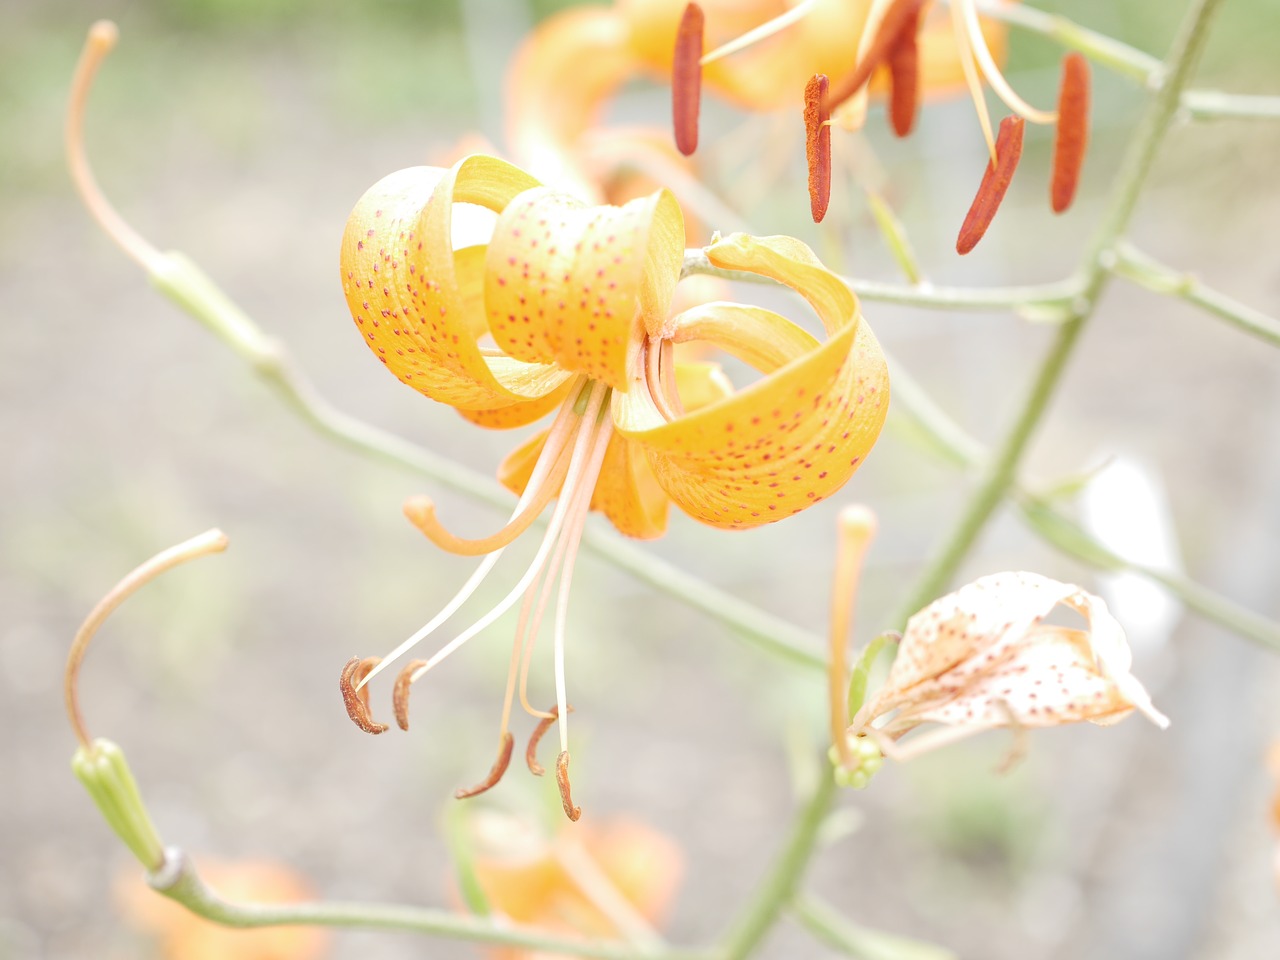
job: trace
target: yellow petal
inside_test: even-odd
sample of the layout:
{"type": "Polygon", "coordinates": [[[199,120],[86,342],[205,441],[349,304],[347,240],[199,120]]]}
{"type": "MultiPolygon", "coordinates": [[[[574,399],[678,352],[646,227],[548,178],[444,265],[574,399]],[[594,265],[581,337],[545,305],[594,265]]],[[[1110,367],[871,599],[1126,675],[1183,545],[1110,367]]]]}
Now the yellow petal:
{"type": "Polygon", "coordinates": [[[771,277],[794,287],[813,304],[830,336],[824,344],[789,331],[775,344],[765,331],[785,331],[779,316],[748,308],[725,309],[719,322],[704,312],[703,325],[720,327],[719,338],[767,368],[782,362],[761,380],[738,394],[665,422],[643,390],[613,397],[613,414],[619,431],[645,447],[659,483],[680,507],[696,519],[715,526],[744,528],[782,519],[826,498],[846,482],[872,447],[886,417],[889,396],[886,364],[875,337],[858,314],[856,299],[843,282],[824,268],[805,245],[789,238],[755,238],[737,234],[707,250],[713,264],[771,277]],[[735,336],[727,332],[736,320],[746,331],[735,336]]]}
{"type": "Polygon", "coordinates": [[[485,330],[474,293],[478,254],[461,253],[456,260],[452,244],[452,207],[455,202],[473,202],[500,211],[515,195],[537,183],[513,166],[491,158],[472,157],[447,170],[421,167],[399,171],[378,182],[362,197],[347,222],[341,254],[342,276],[348,305],[370,348],[399,379],[430,397],[462,409],[486,410],[536,399],[560,386],[569,374],[548,366],[492,365],[482,353],[476,339],[485,330]]]}
{"type": "Polygon", "coordinates": [[[677,361],[676,370],[676,381],[677,391],[682,405],[687,412],[692,412],[731,396],[735,390],[719,364],[705,361],[677,361]]]}
{"type": "Polygon", "coordinates": [[[497,478],[507,489],[518,495],[523,494],[537,461],[543,450],[548,434],[548,430],[542,430],[526,440],[504,458],[497,471],[497,478]]]}
{"type": "Polygon", "coordinates": [[[654,476],[643,449],[626,438],[615,433],[611,438],[591,502],[591,509],[603,513],[621,534],[638,539],[654,539],[666,532],[669,499],[654,476]]]}
{"type": "Polygon", "coordinates": [[[526,191],[507,206],[499,217],[487,252],[485,297],[490,331],[499,347],[512,357],[532,363],[555,364],[563,370],[582,373],[621,391],[627,390],[638,363],[640,344],[647,325],[665,322],[683,259],[684,239],[682,214],[673,196],[664,190],[620,207],[588,207],[570,197],[544,188],[526,191]]]}
{"type": "Polygon", "coordinates": [[[670,325],[670,338],[677,343],[703,341],[711,343],[766,374],[818,348],[820,344],[812,335],[790,320],[764,308],[732,303],[712,302],[694,307],[674,317],[670,325]]]}

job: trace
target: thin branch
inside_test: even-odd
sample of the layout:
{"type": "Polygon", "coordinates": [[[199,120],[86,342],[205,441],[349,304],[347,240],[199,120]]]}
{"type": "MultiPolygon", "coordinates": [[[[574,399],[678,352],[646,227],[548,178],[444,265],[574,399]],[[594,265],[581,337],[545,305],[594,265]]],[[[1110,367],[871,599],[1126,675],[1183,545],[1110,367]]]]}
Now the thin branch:
{"type": "Polygon", "coordinates": [[[777,859],[755,894],[741,911],[721,954],[722,960],[742,960],[755,950],[795,895],[806,868],[812,857],[819,839],[820,829],[835,796],[836,786],[828,760],[824,755],[819,764],[819,774],[812,794],[797,814],[788,839],[777,859]]]}
{"type": "Polygon", "coordinates": [[[797,921],[819,940],[845,955],[860,960],[956,960],[956,955],[943,947],[865,927],[848,920],[833,907],[812,894],[803,894],[793,898],[790,911],[797,921]]]}
{"type": "Polygon", "coordinates": [[[632,944],[597,940],[579,940],[554,935],[531,927],[427,908],[378,904],[316,901],[296,903],[233,903],[221,898],[205,884],[188,857],[180,850],[169,848],[164,867],[148,876],[148,881],[155,890],[199,916],[227,927],[246,928],[299,925],[409,931],[453,939],[526,949],[547,954],[562,954],[604,960],[716,960],[714,952],[666,947],[643,950],[632,944]]]}
{"type": "Polygon", "coordinates": [[[1185,93],[1182,99],[1182,105],[1192,119],[1201,120],[1241,119],[1270,120],[1280,119],[1280,96],[1235,94],[1206,90],[1193,90],[1185,93]]]}
{"type": "Polygon", "coordinates": [[[1165,265],[1127,243],[1119,243],[1114,250],[1115,258],[1110,268],[1113,273],[1158,293],[1175,297],[1194,305],[1224,320],[1243,331],[1276,346],[1280,346],[1280,321],[1213,289],[1206,286],[1194,275],[1165,265]]]}

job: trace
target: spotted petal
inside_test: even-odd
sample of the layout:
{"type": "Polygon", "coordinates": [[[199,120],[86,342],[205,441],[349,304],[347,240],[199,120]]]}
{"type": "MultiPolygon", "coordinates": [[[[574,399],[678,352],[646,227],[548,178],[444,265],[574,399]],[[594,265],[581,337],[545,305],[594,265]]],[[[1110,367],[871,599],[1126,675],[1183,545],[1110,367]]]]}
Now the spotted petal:
{"type": "Polygon", "coordinates": [[[998,725],[991,718],[1002,713],[1004,723],[1060,723],[1080,719],[1104,720],[1136,707],[1162,727],[1168,723],[1130,672],[1132,658],[1121,628],[1101,599],[1076,587],[1030,573],[1005,573],[982,578],[932,603],[910,619],[885,685],[861,712],[864,720],[899,709],[893,724],[900,728],[926,719],[966,717],[968,722],[998,725]],[[1089,621],[1089,632],[1043,625],[1042,621],[1060,604],[1080,612],[1089,621]]]}
{"type": "Polygon", "coordinates": [[[475,300],[463,294],[452,244],[453,203],[471,202],[499,212],[519,193],[537,186],[536,181],[512,165],[487,157],[470,157],[449,169],[418,167],[399,171],[378,182],[362,197],[347,222],[342,245],[342,274],[347,303],[370,348],[399,379],[430,397],[464,410],[489,410],[535,400],[558,388],[570,375],[549,365],[514,364],[484,356],[476,340],[485,330],[484,317],[476,314],[475,300]]]}
{"type": "Polygon", "coordinates": [[[745,528],[779,520],[824,499],[845,483],[875,443],[888,409],[888,379],[884,359],[874,335],[860,317],[856,298],[840,279],[825,269],[804,244],[786,237],[755,238],[737,234],[708,248],[707,255],[717,267],[756,273],[790,285],[811,302],[829,336],[822,344],[795,325],[768,311],[734,305],[708,305],[677,317],[664,332],[676,339],[696,330],[766,372],[760,381],[733,396],[666,422],[643,390],[614,396],[613,416],[620,431],[645,448],[659,483],[679,506],[696,519],[715,526],[745,528]]]}
{"type": "Polygon", "coordinates": [[[499,347],[511,357],[534,364],[550,364],[599,380],[620,391],[628,390],[639,361],[639,351],[645,329],[666,319],[683,259],[684,243],[683,218],[675,198],[665,189],[620,207],[588,205],[544,188],[527,191],[505,207],[498,219],[487,253],[485,299],[490,331],[499,347]]]}

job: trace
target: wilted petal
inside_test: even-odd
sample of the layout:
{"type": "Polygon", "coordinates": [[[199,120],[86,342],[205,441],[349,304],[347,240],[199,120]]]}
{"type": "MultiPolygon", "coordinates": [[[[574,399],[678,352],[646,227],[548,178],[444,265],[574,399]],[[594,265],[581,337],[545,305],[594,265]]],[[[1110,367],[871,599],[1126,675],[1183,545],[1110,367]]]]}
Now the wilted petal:
{"type": "Polygon", "coordinates": [[[909,620],[886,684],[860,712],[854,726],[864,728],[878,718],[891,716],[885,731],[904,730],[927,720],[973,727],[1009,725],[1043,726],[1087,720],[1109,723],[1138,708],[1162,728],[1169,722],[1152,704],[1140,682],[1130,673],[1131,655],[1122,630],[1101,599],[1077,587],[1031,573],[1004,573],[982,578],[932,603],[909,620]],[[1088,620],[1088,631],[1042,624],[1058,604],[1076,610],[1088,620]]]}

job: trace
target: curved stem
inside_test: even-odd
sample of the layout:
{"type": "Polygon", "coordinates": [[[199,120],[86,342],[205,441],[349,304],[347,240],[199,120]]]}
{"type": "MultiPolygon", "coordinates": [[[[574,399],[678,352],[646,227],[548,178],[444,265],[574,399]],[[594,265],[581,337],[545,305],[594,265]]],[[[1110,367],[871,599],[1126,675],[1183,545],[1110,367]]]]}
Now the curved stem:
{"type": "Polygon", "coordinates": [[[1054,394],[1079,339],[1110,276],[1106,265],[1114,258],[1113,249],[1129,223],[1158,148],[1178,108],[1180,97],[1208,34],[1207,26],[1224,0],[1194,0],[1167,61],[1167,76],[1143,117],[1123,162],[1107,211],[1087,251],[1080,276],[1082,287],[1079,302],[1071,317],[1059,327],[1054,343],[1040,365],[1018,416],[994,454],[981,483],[952,532],[898,612],[894,622],[901,627],[911,615],[942,593],[1013,484],[1018,466],[1054,394]]]}
{"type": "Polygon", "coordinates": [[[816,849],[821,826],[835,796],[836,785],[825,754],[817,765],[819,771],[814,791],[797,814],[789,837],[771,870],[756,893],[740,912],[740,917],[727,939],[721,956],[722,960],[741,960],[751,954],[758,946],[797,891],[804,872],[816,849]]]}
{"type": "Polygon", "coordinates": [[[630,943],[582,940],[556,936],[536,929],[492,919],[417,907],[348,902],[236,903],[224,900],[206,885],[187,856],[181,850],[167,849],[165,865],[147,877],[153,889],[205,919],[228,927],[245,928],[297,925],[410,931],[455,939],[526,949],[549,954],[562,954],[606,960],[634,960],[638,957],[651,957],[663,960],[712,960],[714,953],[665,947],[644,948],[630,943]]]}

